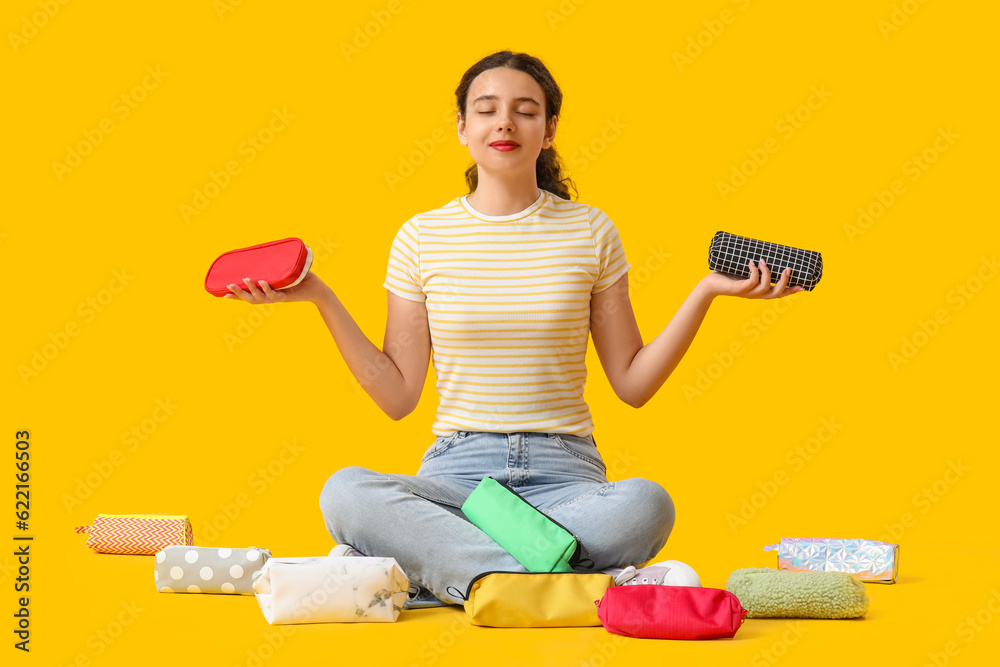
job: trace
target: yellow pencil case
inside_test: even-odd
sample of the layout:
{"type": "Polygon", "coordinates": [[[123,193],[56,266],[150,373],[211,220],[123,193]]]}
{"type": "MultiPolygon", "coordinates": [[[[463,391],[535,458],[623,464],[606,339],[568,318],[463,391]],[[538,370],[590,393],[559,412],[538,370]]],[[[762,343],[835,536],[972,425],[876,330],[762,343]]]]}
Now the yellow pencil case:
{"type": "Polygon", "coordinates": [[[552,627],[597,626],[601,625],[596,604],[604,595],[608,588],[614,586],[614,578],[609,574],[572,572],[548,573],[487,572],[476,577],[470,584],[464,596],[464,607],[473,625],[498,627],[552,627]]]}
{"type": "Polygon", "coordinates": [[[97,516],[91,525],[75,527],[76,533],[85,533],[89,535],[86,545],[100,553],[153,555],[165,547],[173,545],[193,545],[193,531],[188,515],[148,514],[102,514],[97,516]]]}

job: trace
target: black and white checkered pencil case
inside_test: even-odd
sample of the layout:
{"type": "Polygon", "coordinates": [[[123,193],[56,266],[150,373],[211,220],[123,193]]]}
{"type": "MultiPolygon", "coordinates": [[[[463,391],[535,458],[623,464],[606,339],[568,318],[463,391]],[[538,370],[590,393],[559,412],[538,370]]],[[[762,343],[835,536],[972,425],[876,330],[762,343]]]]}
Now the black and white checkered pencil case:
{"type": "Polygon", "coordinates": [[[764,260],[770,272],[772,283],[777,283],[786,268],[792,268],[787,287],[801,286],[805,290],[812,291],[821,278],[823,267],[821,254],[815,251],[805,250],[735,235],[719,230],[711,240],[709,252],[709,269],[745,278],[750,276],[749,261],[764,260]]]}

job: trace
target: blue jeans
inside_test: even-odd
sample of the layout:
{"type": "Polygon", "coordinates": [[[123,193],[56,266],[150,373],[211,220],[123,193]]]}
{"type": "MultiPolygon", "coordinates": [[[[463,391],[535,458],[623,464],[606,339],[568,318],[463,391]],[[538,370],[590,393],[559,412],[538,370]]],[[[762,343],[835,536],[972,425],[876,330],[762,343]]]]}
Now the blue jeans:
{"type": "Polygon", "coordinates": [[[430,591],[428,606],[463,603],[462,597],[473,578],[486,571],[528,571],[503,548],[466,518],[459,507],[486,475],[510,486],[536,508],[571,531],[587,551],[593,563],[581,572],[645,564],[663,548],[674,525],[674,505],[668,493],[655,481],[635,477],[608,483],[606,467],[592,436],[581,437],[563,433],[458,431],[450,436],[438,437],[426,451],[416,475],[387,474],[360,467],[345,467],[331,475],[320,493],[320,506],[328,531],[337,542],[351,545],[367,556],[393,557],[415,585],[430,591]]]}

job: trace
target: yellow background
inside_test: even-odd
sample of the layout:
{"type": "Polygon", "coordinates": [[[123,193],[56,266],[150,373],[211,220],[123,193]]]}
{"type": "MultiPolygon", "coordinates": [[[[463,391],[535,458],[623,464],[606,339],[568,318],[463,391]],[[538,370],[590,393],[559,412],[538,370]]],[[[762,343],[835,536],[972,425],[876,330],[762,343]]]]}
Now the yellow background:
{"type": "Polygon", "coordinates": [[[5,656],[20,664],[393,664],[686,664],[983,664],[996,650],[1000,588],[996,510],[996,316],[1000,282],[988,268],[998,249],[995,5],[965,1],[611,3],[599,0],[550,2],[158,3],[11,0],[1,11],[4,145],[0,259],[6,277],[3,358],[4,495],[13,506],[12,463],[17,429],[31,432],[31,653],[13,650],[14,519],[8,511],[0,575],[5,656]],[[470,627],[458,608],[406,611],[397,623],[268,627],[253,598],[155,593],[149,557],[95,555],[72,530],[100,513],[187,513],[198,545],[267,547],[277,556],[324,555],[332,545],[318,508],[318,493],[330,473],[347,464],[413,474],[427,445],[436,402],[432,369],[418,410],[399,423],[388,419],[355,383],[313,305],[285,304],[268,311],[208,296],[201,285],[208,265],[223,250],[299,235],[317,251],[316,267],[375,345],[381,346],[386,313],[385,270],[391,238],[405,219],[462,195],[469,153],[454,137],[454,90],[469,65],[504,47],[530,53],[546,62],[566,96],[556,141],[585,202],[602,208],[618,226],[629,260],[632,301],[645,342],[659,333],[707,269],[708,241],[718,229],[823,252],[825,276],[818,288],[780,302],[719,298],[674,376],[638,412],[616,399],[591,348],[587,397],[596,421],[595,438],[614,478],[643,476],[663,483],[676,502],[678,523],[660,558],[689,562],[707,586],[722,587],[733,569],[776,563],[761,547],[787,536],[891,538],[901,544],[900,582],[868,588],[872,609],[863,621],[748,621],[733,640],[702,642],[624,640],[599,629],[505,630],[470,627]],[[241,170],[188,222],[180,212],[232,160],[241,170]],[[276,108],[294,116],[253,158],[241,146],[270,123],[276,108]],[[725,198],[718,187],[765,145],[778,148],[725,198]],[[861,234],[851,234],[860,207],[876,211],[897,179],[904,189],[861,234]],[[69,172],[53,168],[80,144],[88,154],[69,172]],[[286,441],[302,449],[280,463],[286,441]],[[145,440],[122,441],[135,428],[145,440]],[[781,119],[799,113],[797,129],[781,119]]]}

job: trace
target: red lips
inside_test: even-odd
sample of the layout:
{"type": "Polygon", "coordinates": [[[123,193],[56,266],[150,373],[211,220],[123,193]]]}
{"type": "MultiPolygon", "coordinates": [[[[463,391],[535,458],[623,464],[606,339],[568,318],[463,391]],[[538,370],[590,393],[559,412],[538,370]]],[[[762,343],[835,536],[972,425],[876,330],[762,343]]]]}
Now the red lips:
{"type": "Polygon", "coordinates": [[[495,147],[500,146],[518,146],[517,142],[507,141],[497,141],[490,144],[490,145],[495,147]]]}

